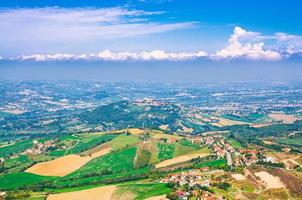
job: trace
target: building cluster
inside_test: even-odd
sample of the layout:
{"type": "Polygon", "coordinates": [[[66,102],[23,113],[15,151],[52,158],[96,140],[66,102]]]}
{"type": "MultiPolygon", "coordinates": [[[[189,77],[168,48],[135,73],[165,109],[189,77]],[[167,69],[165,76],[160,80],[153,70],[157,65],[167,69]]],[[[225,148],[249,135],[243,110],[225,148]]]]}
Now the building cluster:
{"type": "Polygon", "coordinates": [[[191,186],[189,187],[198,186],[209,186],[210,184],[208,177],[203,173],[206,172],[210,169],[207,167],[204,168],[200,169],[193,169],[188,171],[180,172],[182,173],[172,174],[167,176],[162,179],[161,182],[166,183],[173,183],[181,186],[186,185],[191,186]]]}
{"type": "Polygon", "coordinates": [[[215,135],[213,136],[197,137],[191,138],[191,142],[199,144],[207,145],[213,152],[217,157],[218,158],[225,158],[228,166],[233,166],[237,167],[244,166],[248,166],[254,164],[258,161],[258,150],[254,149],[234,148],[231,144],[221,136],[219,135],[215,135]]]}
{"type": "Polygon", "coordinates": [[[201,188],[206,188],[210,186],[210,177],[208,173],[209,169],[208,167],[203,167],[205,168],[197,169],[193,169],[188,171],[180,172],[182,173],[171,174],[165,177],[160,181],[163,183],[171,183],[176,185],[177,187],[176,191],[173,193],[178,199],[183,200],[187,200],[192,197],[196,199],[203,200],[212,200],[223,199],[223,197],[217,195],[206,190],[205,190],[201,188]]]}
{"type": "Polygon", "coordinates": [[[39,154],[47,152],[49,149],[50,148],[54,148],[57,146],[52,142],[54,141],[47,141],[43,143],[38,142],[40,141],[34,140],[33,141],[33,147],[26,150],[25,153],[30,154],[39,154]]]}

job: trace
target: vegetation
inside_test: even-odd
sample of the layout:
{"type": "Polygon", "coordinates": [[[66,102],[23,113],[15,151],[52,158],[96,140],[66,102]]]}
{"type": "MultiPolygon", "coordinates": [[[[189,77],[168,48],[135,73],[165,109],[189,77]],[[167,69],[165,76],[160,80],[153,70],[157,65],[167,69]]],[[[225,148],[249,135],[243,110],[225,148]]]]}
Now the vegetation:
{"type": "Polygon", "coordinates": [[[29,148],[33,145],[32,140],[28,139],[24,140],[23,140],[15,143],[11,145],[5,146],[0,148],[0,157],[5,157],[13,154],[18,153],[25,150],[29,148]]]}
{"type": "Polygon", "coordinates": [[[10,173],[0,177],[0,188],[3,189],[9,190],[12,189],[16,189],[29,185],[39,183],[44,181],[55,180],[55,178],[51,177],[46,177],[24,172],[20,172],[16,173],[10,173]]]}

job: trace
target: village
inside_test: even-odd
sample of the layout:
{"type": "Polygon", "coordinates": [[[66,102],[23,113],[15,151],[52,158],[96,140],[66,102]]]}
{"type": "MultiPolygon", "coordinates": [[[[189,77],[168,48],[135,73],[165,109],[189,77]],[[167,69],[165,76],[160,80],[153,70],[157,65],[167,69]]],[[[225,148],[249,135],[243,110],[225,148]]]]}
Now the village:
{"type": "MultiPolygon", "coordinates": [[[[226,189],[231,186],[226,182],[225,175],[225,169],[217,169],[209,167],[203,167],[195,169],[191,169],[177,173],[170,174],[161,179],[160,182],[172,185],[176,189],[173,194],[177,199],[186,200],[193,198],[207,200],[216,200],[225,199],[220,195],[218,195],[211,191],[210,187],[217,187],[221,189],[226,189]]],[[[227,139],[220,135],[213,135],[209,136],[198,136],[186,138],[193,143],[203,146],[207,146],[214,155],[217,160],[221,159],[225,159],[227,168],[233,174],[229,174],[235,179],[241,179],[245,176],[239,173],[238,174],[238,169],[244,169],[244,167],[256,164],[266,164],[270,165],[279,164],[274,157],[268,156],[263,152],[261,150],[244,148],[233,147],[227,139]]],[[[285,152],[289,152],[291,150],[287,148],[282,150],[285,152]]]]}

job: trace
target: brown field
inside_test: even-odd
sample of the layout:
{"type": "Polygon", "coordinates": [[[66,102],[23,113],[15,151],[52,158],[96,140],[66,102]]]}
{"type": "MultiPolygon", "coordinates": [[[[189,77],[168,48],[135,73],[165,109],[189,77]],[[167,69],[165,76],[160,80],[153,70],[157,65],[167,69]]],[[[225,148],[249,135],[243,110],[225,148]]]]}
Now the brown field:
{"type": "Polygon", "coordinates": [[[58,194],[52,194],[47,197],[47,200],[108,200],[112,199],[112,196],[115,190],[116,190],[116,186],[103,186],[105,187],[101,187],[90,189],[80,191],[70,192],[58,194]]]}
{"type": "Polygon", "coordinates": [[[285,171],[280,169],[275,169],[271,171],[272,174],[276,176],[280,177],[281,180],[291,192],[293,194],[300,197],[302,196],[302,180],[300,178],[285,171]]]}
{"type": "Polygon", "coordinates": [[[153,139],[158,139],[165,138],[169,140],[179,140],[183,138],[181,136],[173,135],[165,134],[161,132],[158,132],[152,131],[150,134],[153,139]]]}
{"type": "Polygon", "coordinates": [[[256,172],[255,175],[261,179],[261,180],[264,184],[266,189],[280,188],[284,188],[285,187],[283,183],[280,179],[279,177],[275,176],[274,176],[271,174],[265,171],[259,171],[261,172],[256,172]]]}
{"type": "Polygon", "coordinates": [[[192,154],[180,156],[167,160],[161,162],[155,165],[155,168],[160,168],[172,165],[179,163],[185,162],[190,160],[194,158],[200,157],[204,157],[208,155],[209,154],[203,153],[199,153],[201,154],[192,154]]]}
{"type": "Polygon", "coordinates": [[[168,200],[166,197],[166,195],[160,195],[162,196],[158,196],[150,197],[144,200],[168,200]]]}
{"type": "Polygon", "coordinates": [[[111,151],[110,147],[91,154],[91,156],[70,155],[64,156],[50,161],[38,163],[34,165],[26,170],[24,171],[31,173],[46,176],[65,176],[80,168],[88,162],[93,159],[97,157],[102,156],[110,152],[111,151]]]}
{"type": "Polygon", "coordinates": [[[231,175],[235,180],[240,181],[246,180],[246,177],[241,174],[231,174],[231,175]]]}
{"type": "Polygon", "coordinates": [[[226,126],[238,125],[249,124],[244,122],[238,121],[236,121],[228,119],[217,117],[211,117],[212,120],[218,120],[218,122],[212,123],[211,124],[215,126],[221,127],[226,126]]]}
{"type": "Polygon", "coordinates": [[[274,114],[270,114],[269,117],[277,121],[281,121],[286,124],[290,124],[294,123],[297,119],[295,116],[279,113],[272,113],[274,114]]]}
{"type": "Polygon", "coordinates": [[[162,125],[158,127],[162,130],[167,130],[169,127],[169,125],[162,125]]]}
{"type": "Polygon", "coordinates": [[[268,122],[266,123],[254,124],[250,125],[255,128],[259,128],[272,125],[274,124],[272,122],[268,122]]]}

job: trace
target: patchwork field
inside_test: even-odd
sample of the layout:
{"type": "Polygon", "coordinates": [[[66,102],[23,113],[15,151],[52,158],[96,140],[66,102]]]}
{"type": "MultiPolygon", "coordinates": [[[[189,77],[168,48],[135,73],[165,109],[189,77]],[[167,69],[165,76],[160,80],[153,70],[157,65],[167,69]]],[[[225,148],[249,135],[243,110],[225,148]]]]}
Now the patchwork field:
{"type": "Polygon", "coordinates": [[[47,197],[47,200],[108,200],[112,199],[112,196],[117,187],[115,186],[103,186],[105,187],[101,187],[90,189],[80,191],[70,192],[58,194],[52,194],[47,197]]]}
{"type": "Polygon", "coordinates": [[[90,156],[70,155],[64,156],[51,161],[43,162],[37,164],[27,169],[26,172],[46,176],[65,176],[77,170],[93,159],[104,155],[110,152],[111,148],[108,148],[94,153],[90,156]]]}
{"type": "Polygon", "coordinates": [[[147,199],[154,200],[159,200],[164,199],[163,197],[172,189],[168,188],[166,184],[158,183],[138,183],[136,184],[127,184],[118,186],[118,188],[115,192],[113,196],[113,200],[134,200],[132,199],[139,200],[143,200],[147,199]]]}

